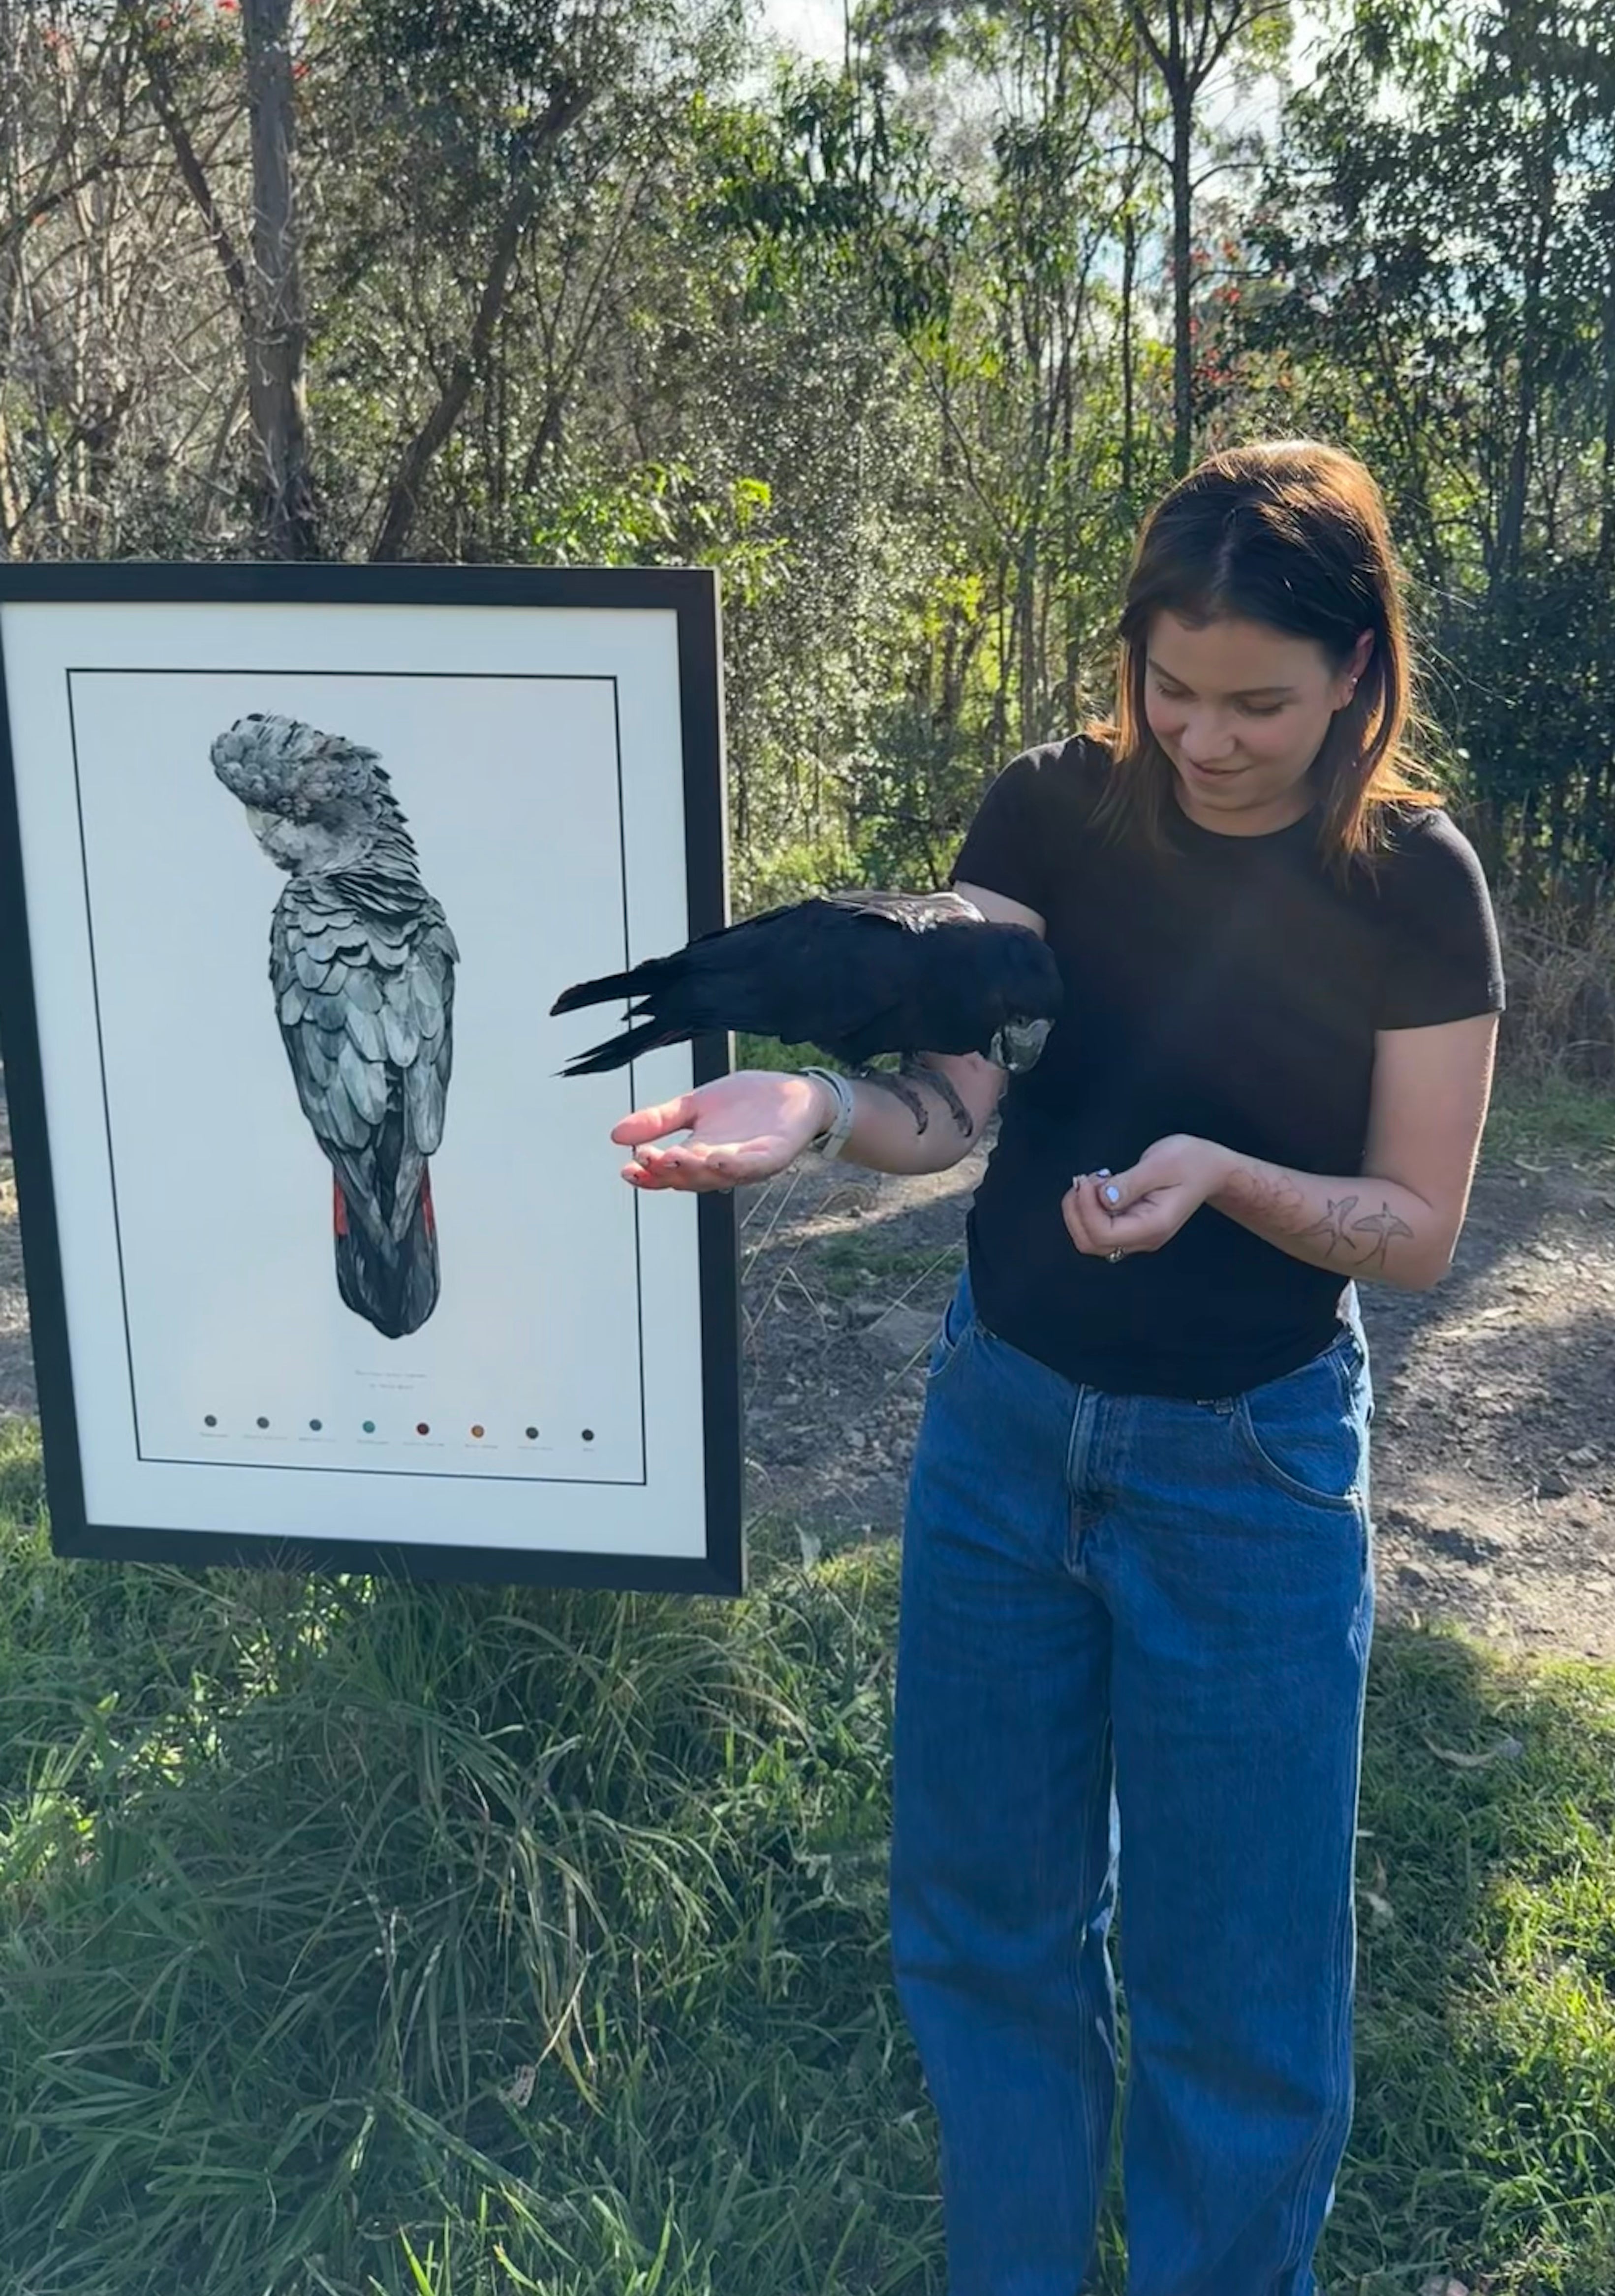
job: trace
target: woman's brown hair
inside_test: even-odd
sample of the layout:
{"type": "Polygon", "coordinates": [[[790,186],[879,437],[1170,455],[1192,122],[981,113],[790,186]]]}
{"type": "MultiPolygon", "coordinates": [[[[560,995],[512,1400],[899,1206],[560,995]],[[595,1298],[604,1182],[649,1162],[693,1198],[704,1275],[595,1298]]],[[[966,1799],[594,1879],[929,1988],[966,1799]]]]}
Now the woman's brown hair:
{"type": "Polygon", "coordinates": [[[1363,630],[1373,632],[1373,645],[1352,701],[1336,712],[1312,769],[1319,798],[1319,840],[1324,852],[1340,866],[1373,850],[1387,806],[1437,804],[1440,795],[1406,744],[1409,728],[1421,726],[1399,564],[1379,484],[1357,458],[1324,443],[1291,439],[1251,443],[1219,453],[1201,463],[1160,500],[1140,533],[1120,619],[1116,716],[1086,729],[1111,750],[1111,778],[1101,813],[1117,827],[1133,826],[1158,843],[1173,795],[1174,768],[1149,727],[1144,705],[1147,640],[1155,615],[1164,609],[1196,628],[1221,617],[1250,619],[1316,642],[1336,672],[1345,668],[1363,630]]]}

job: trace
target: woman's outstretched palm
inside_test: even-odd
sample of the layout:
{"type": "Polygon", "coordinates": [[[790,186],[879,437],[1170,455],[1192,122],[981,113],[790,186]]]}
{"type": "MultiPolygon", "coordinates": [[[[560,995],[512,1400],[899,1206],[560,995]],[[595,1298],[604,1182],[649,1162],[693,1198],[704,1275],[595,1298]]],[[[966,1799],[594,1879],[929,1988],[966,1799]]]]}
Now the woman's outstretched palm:
{"type": "Polygon", "coordinates": [[[635,1160],[623,1168],[623,1177],[640,1188],[710,1191],[765,1179],[784,1169],[808,1144],[825,1119],[824,1088],[809,1077],[777,1071],[742,1070],[704,1085],[674,1101],[634,1111],[612,1129],[612,1141],[635,1151],[635,1160]],[[660,1145],[668,1136],[683,1132],[689,1136],[674,1145],[660,1145]]]}

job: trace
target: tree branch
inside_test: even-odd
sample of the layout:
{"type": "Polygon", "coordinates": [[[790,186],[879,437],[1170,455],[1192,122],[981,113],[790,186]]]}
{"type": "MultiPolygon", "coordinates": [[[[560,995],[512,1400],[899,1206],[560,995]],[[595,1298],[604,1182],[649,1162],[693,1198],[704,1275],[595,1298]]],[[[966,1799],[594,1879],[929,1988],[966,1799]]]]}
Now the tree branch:
{"type": "Polygon", "coordinates": [[[244,336],[250,340],[254,329],[254,308],[248,272],[212,192],[211,185],[178,107],[165,61],[154,41],[148,36],[144,47],[154,110],[169,140],[182,177],[203,218],[214,245],[244,336]]]}
{"type": "Polygon", "coordinates": [[[77,176],[48,192],[37,192],[28,203],[0,227],[0,253],[37,223],[101,179],[117,164],[118,155],[110,150],[77,176]]]}
{"type": "Polygon", "coordinates": [[[1168,77],[1169,68],[1167,53],[1160,45],[1143,8],[1136,0],[1129,0],[1128,13],[1135,29],[1163,78],[1168,77]]]}
{"type": "Polygon", "coordinates": [[[372,563],[400,559],[417,515],[421,489],[430,463],[453,431],[488,361],[523,234],[533,217],[544,188],[543,154],[570,129],[590,102],[593,92],[565,84],[552,94],[545,111],[530,133],[521,177],[500,222],[468,343],[452,368],[437,401],[406,450],[369,554],[372,563]]]}

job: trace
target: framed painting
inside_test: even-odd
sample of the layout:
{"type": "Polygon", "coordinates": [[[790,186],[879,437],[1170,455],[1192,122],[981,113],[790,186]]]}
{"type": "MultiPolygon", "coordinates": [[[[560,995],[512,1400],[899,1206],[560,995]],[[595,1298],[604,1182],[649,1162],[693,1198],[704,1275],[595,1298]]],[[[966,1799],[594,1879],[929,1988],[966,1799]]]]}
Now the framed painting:
{"type": "Polygon", "coordinates": [[[717,578],[704,571],[117,564],[0,567],[0,1015],[54,1549],[61,1554],[734,1594],[742,1587],[736,1226],[728,1196],[644,1198],[622,1183],[610,1128],[630,1108],[724,1072],[727,1040],[658,1050],[609,1075],[562,1078],[603,1016],[548,1017],[561,988],[671,948],[727,921],[717,578]]]}

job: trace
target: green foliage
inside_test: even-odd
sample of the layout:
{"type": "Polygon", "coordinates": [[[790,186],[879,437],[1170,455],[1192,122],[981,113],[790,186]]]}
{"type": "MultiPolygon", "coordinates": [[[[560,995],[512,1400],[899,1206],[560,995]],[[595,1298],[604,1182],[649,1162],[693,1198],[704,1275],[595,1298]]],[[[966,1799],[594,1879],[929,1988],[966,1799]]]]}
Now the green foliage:
{"type": "MultiPolygon", "coordinates": [[[[1139,521],[1170,477],[1177,447],[1172,110],[1153,7],[1051,8],[1030,0],[906,0],[854,12],[843,65],[758,63],[754,0],[334,0],[296,14],[296,188],[309,320],[307,390],[325,551],[472,561],[716,565],[723,576],[736,896],[860,875],[937,882],[987,780],[1021,746],[1067,733],[1108,701],[1114,621],[1139,521]]],[[[1180,86],[1196,156],[1185,324],[1196,446],[1276,431],[1335,438],[1366,457],[1388,494],[1432,670],[1438,755],[1459,759],[1458,798],[1497,883],[1531,910],[1595,906],[1615,868],[1615,748],[1609,632],[1615,620],[1615,17],[1586,0],[1543,17],[1521,0],[1433,11],[1418,0],[1350,0],[1267,136],[1180,86]]],[[[199,556],[251,549],[260,477],[237,305],[252,254],[253,201],[239,12],[202,3],[119,8],[53,0],[0,25],[0,114],[9,143],[0,235],[16,275],[0,321],[0,539],[13,554],[199,556]]],[[[1203,0],[1241,75],[1279,58],[1292,27],[1280,8],[1203,0]]]]}
{"type": "Polygon", "coordinates": [[[966,222],[963,203],[932,170],[923,139],[897,115],[885,75],[878,70],[835,73],[817,69],[784,72],[773,111],[701,104],[696,114],[715,178],[700,210],[701,222],[716,236],[738,235],[750,250],[748,303],[751,311],[778,311],[799,293],[803,266],[821,261],[857,279],[869,293],[873,308],[904,337],[937,336],[947,329],[952,257],[966,222]]]}
{"type": "Polygon", "coordinates": [[[1608,630],[1615,559],[1615,266],[1609,226],[1615,190],[1615,20],[1601,6],[1571,6],[1549,19],[1517,3],[1436,15],[1408,0],[1357,0],[1310,87],[1291,100],[1251,231],[1252,274],[1239,333],[1248,348],[1331,383],[1337,423],[1383,478],[1407,555],[1432,603],[1452,680],[1448,726],[1471,759],[1469,794],[1494,872],[1530,900],[1595,896],[1609,881],[1615,827],[1608,630]]]}
{"type": "Polygon", "coordinates": [[[767,481],[744,476],[733,480],[717,500],[709,496],[688,462],[642,465],[614,483],[570,490],[563,508],[535,521],[529,537],[532,557],[541,562],[562,565],[698,564],[717,567],[723,575],[726,595],[749,607],[760,604],[779,576],[775,564],[783,545],[765,532],[772,492],[767,481]]]}
{"type": "Polygon", "coordinates": [[[1476,603],[1449,636],[1462,730],[1473,760],[1472,792],[1497,862],[1510,863],[1522,890],[1551,895],[1578,878],[1602,883],[1615,873],[1615,627],[1611,619],[1610,574],[1592,555],[1554,556],[1523,570],[1490,603],[1476,603]]]}

